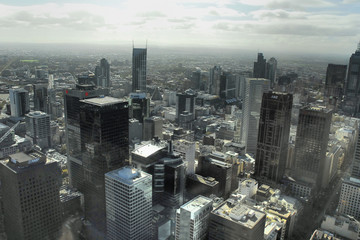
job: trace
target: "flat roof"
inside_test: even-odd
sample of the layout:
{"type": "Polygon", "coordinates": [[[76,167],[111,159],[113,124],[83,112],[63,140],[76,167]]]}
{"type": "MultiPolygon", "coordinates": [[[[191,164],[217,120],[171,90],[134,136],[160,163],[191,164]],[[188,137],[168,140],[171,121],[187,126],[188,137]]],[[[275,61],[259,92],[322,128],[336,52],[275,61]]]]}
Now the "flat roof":
{"type": "Polygon", "coordinates": [[[128,166],[122,168],[114,170],[105,174],[107,177],[118,180],[119,181],[126,184],[131,185],[134,183],[139,181],[144,178],[149,177],[151,178],[151,175],[135,168],[128,166]]]}
{"type": "Polygon", "coordinates": [[[140,156],[146,158],[159,151],[163,149],[167,146],[165,143],[161,143],[155,144],[151,142],[140,146],[133,151],[132,153],[140,156]]]}
{"type": "Polygon", "coordinates": [[[197,197],[181,206],[181,210],[182,209],[192,212],[190,213],[194,213],[202,209],[202,208],[210,203],[212,203],[212,199],[199,195],[197,197]]]}
{"type": "Polygon", "coordinates": [[[122,99],[106,96],[102,97],[91,98],[82,100],[80,101],[82,102],[94,105],[101,106],[111,105],[113,104],[126,102],[126,100],[124,99],[122,99]]]}
{"type": "Polygon", "coordinates": [[[17,153],[9,155],[9,157],[19,163],[26,162],[27,162],[33,159],[33,157],[32,157],[27,154],[23,152],[18,152],[20,153],[17,153]]]}
{"type": "Polygon", "coordinates": [[[252,209],[245,205],[241,203],[237,203],[234,207],[226,201],[225,201],[216,208],[212,213],[228,220],[245,227],[251,229],[259,223],[262,218],[265,218],[265,213],[252,209]]]}

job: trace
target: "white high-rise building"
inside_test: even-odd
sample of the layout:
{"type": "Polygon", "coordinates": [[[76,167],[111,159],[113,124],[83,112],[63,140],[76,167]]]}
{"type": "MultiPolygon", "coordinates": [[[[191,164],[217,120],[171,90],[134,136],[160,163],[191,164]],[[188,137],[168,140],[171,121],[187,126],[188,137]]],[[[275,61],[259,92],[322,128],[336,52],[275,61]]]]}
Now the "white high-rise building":
{"type": "Polygon", "coordinates": [[[186,167],[186,173],[187,175],[191,174],[195,174],[195,142],[191,142],[186,140],[179,140],[173,142],[173,146],[175,151],[178,152],[184,156],[186,167]]]}
{"type": "Polygon", "coordinates": [[[176,227],[175,240],[199,240],[206,239],[207,235],[209,221],[209,217],[212,210],[212,200],[206,197],[200,195],[192,200],[183,205],[177,210],[176,215],[176,227]]]}
{"type": "Polygon", "coordinates": [[[43,112],[39,111],[34,111],[36,112],[31,112],[25,115],[26,125],[26,138],[30,138],[33,143],[37,145],[41,148],[46,148],[51,147],[51,142],[50,121],[50,116],[47,114],[43,112]]]}
{"type": "Polygon", "coordinates": [[[262,78],[246,78],[246,84],[245,99],[243,107],[242,116],[242,122],[241,127],[242,125],[241,138],[241,143],[245,144],[246,148],[246,152],[256,154],[258,128],[258,124],[261,106],[262,98],[263,93],[270,91],[270,81],[266,79],[262,78]]]}
{"type": "Polygon", "coordinates": [[[151,239],[152,231],[152,176],[149,174],[134,168],[128,166],[120,169],[114,170],[105,174],[105,187],[106,209],[107,239],[110,240],[146,240],[151,239]]]}
{"type": "Polygon", "coordinates": [[[11,112],[11,116],[14,117],[22,117],[27,113],[30,111],[29,98],[29,93],[25,89],[18,87],[14,87],[11,89],[9,89],[10,106],[11,112]]]}

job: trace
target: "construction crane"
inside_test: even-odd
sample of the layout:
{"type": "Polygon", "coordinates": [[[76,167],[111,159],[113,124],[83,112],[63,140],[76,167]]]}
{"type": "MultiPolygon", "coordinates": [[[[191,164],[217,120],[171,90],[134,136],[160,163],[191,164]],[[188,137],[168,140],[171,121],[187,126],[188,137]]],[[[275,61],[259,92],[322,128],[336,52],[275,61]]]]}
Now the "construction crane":
{"type": "Polygon", "coordinates": [[[2,143],[10,134],[20,123],[20,121],[19,121],[11,127],[0,139],[0,143],[2,143]]]}

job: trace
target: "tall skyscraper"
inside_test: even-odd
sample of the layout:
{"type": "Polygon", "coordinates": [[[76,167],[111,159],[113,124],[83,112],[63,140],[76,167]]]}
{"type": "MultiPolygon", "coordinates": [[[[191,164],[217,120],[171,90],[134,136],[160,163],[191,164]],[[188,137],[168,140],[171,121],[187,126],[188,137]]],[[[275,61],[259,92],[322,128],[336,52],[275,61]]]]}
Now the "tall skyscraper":
{"type": "Polygon", "coordinates": [[[184,92],[185,93],[179,93],[175,95],[177,96],[176,103],[176,117],[177,121],[179,120],[179,116],[185,111],[194,115],[192,116],[195,117],[195,102],[196,92],[190,89],[189,89],[184,92]]]}
{"type": "Polygon", "coordinates": [[[107,231],[107,239],[112,240],[146,240],[151,239],[152,229],[152,176],[149,174],[137,169],[128,166],[120,169],[114,170],[105,174],[105,184],[107,231]]]}
{"type": "Polygon", "coordinates": [[[345,100],[345,105],[343,106],[343,110],[349,114],[357,116],[359,114],[360,110],[360,44],[359,42],[357,50],[351,56],[349,61],[346,85],[345,93],[346,97],[345,100]]]}
{"type": "Polygon", "coordinates": [[[132,63],[132,91],[135,92],[137,91],[135,90],[139,90],[146,93],[146,87],[147,57],[147,48],[133,48],[132,63]]]}
{"type": "Polygon", "coordinates": [[[261,110],[260,111],[260,118],[257,143],[257,149],[255,167],[255,174],[258,176],[274,182],[279,182],[282,178],[285,172],[288,149],[292,104],[292,100],[293,98],[291,94],[269,92],[263,94],[261,110]]]}
{"type": "Polygon", "coordinates": [[[22,152],[10,155],[8,159],[4,159],[0,161],[0,170],[2,197],[4,212],[6,233],[9,240],[15,240],[22,239],[26,240],[39,239],[57,239],[57,234],[60,229],[62,222],[60,199],[59,195],[61,180],[61,169],[57,162],[53,162],[40,153],[34,151],[26,153],[22,152]]]}
{"type": "Polygon", "coordinates": [[[25,115],[26,127],[26,136],[32,140],[33,144],[37,145],[41,148],[47,148],[51,147],[51,143],[50,122],[50,116],[44,112],[36,111],[35,112],[31,112],[25,115]]]}
{"type": "Polygon", "coordinates": [[[300,111],[296,137],[295,154],[294,175],[296,179],[311,185],[313,189],[325,188],[327,186],[329,179],[329,169],[326,169],[325,165],[327,148],[329,136],[332,114],[330,110],[324,108],[310,107],[303,107],[300,111]]]}
{"type": "Polygon", "coordinates": [[[34,110],[36,111],[40,111],[48,113],[48,84],[34,84],[33,86],[34,94],[33,98],[34,104],[34,110]]]}
{"type": "Polygon", "coordinates": [[[11,89],[9,89],[10,106],[11,110],[11,116],[16,118],[20,117],[24,117],[25,115],[26,114],[30,112],[29,95],[28,91],[22,88],[18,87],[14,87],[11,89]]]}
{"type": "Polygon", "coordinates": [[[260,116],[261,102],[263,93],[268,92],[270,88],[270,84],[269,80],[262,78],[246,78],[246,82],[245,99],[243,106],[242,114],[241,131],[241,141],[246,147],[246,152],[255,154],[256,152],[257,141],[258,129],[258,124],[260,116]]]}
{"type": "Polygon", "coordinates": [[[206,197],[200,195],[188,202],[183,205],[177,210],[176,215],[176,221],[175,240],[202,240],[207,239],[209,220],[210,214],[212,209],[212,205],[213,201],[206,197]]]}
{"type": "Polygon", "coordinates": [[[254,62],[253,75],[254,78],[266,78],[267,76],[267,71],[266,66],[267,68],[266,59],[264,59],[263,53],[258,53],[257,60],[257,62],[254,62]]]}
{"type": "Polygon", "coordinates": [[[81,150],[84,178],[84,183],[83,190],[84,198],[85,218],[90,221],[95,228],[104,234],[106,229],[105,206],[105,183],[104,174],[129,164],[125,161],[129,158],[129,144],[128,137],[129,133],[128,128],[128,102],[123,100],[110,97],[99,97],[80,100],[79,108],[80,112],[80,122],[81,150]]]}
{"type": "Polygon", "coordinates": [[[346,75],[347,67],[346,65],[328,64],[326,75],[325,88],[325,96],[329,97],[332,96],[338,98],[342,97],[344,93],[344,88],[346,75]]]}
{"type": "Polygon", "coordinates": [[[220,77],[222,74],[222,70],[220,66],[214,66],[214,67],[210,69],[209,74],[209,92],[210,94],[219,95],[220,91],[220,77]]]}
{"type": "Polygon", "coordinates": [[[108,61],[104,58],[100,60],[100,65],[95,67],[95,74],[97,82],[96,86],[103,87],[105,88],[110,87],[110,65],[108,61]]]}
{"type": "Polygon", "coordinates": [[[272,88],[274,87],[276,83],[277,73],[277,60],[274,57],[270,58],[267,64],[266,70],[267,68],[266,77],[266,78],[270,80],[270,83],[272,88]]]}
{"type": "Polygon", "coordinates": [[[67,154],[68,161],[67,161],[69,173],[70,183],[71,186],[80,190],[83,182],[83,172],[81,150],[80,123],[80,100],[88,98],[96,97],[102,95],[108,95],[109,91],[108,89],[95,89],[95,87],[90,85],[83,85],[77,84],[75,89],[66,89],[64,92],[64,104],[65,122],[67,154]]]}

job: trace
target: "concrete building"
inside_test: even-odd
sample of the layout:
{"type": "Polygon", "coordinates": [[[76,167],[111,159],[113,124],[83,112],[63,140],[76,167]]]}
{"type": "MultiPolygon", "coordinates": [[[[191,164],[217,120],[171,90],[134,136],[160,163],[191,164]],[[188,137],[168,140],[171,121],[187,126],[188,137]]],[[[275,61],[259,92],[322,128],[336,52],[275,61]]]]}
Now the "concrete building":
{"type": "Polygon", "coordinates": [[[50,121],[50,116],[47,114],[43,112],[39,111],[34,111],[36,112],[31,112],[25,115],[26,127],[26,137],[30,139],[31,139],[32,143],[37,145],[42,149],[46,148],[50,148],[52,144],[51,143],[50,121]]]}
{"type": "Polygon", "coordinates": [[[336,235],[337,237],[352,240],[358,240],[360,237],[360,225],[359,221],[358,221],[352,217],[343,215],[339,215],[331,216],[326,215],[324,220],[322,221],[321,225],[321,229],[328,231],[336,235]]]}
{"type": "Polygon", "coordinates": [[[330,170],[325,168],[326,166],[331,167],[326,164],[326,155],[329,136],[332,113],[330,110],[324,108],[310,107],[304,107],[300,110],[299,121],[297,129],[295,151],[295,160],[293,172],[295,179],[312,185],[314,189],[326,188],[329,181],[330,170]]]}
{"type": "Polygon", "coordinates": [[[239,189],[238,187],[238,192],[242,195],[247,196],[245,197],[251,198],[256,195],[258,188],[258,182],[254,179],[248,178],[250,179],[244,179],[240,180],[239,189]]]}
{"type": "Polygon", "coordinates": [[[22,152],[10,155],[8,159],[4,159],[0,161],[0,170],[2,197],[5,221],[5,228],[8,240],[15,240],[22,239],[26,240],[39,239],[57,239],[62,222],[62,217],[59,193],[61,180],[61,173],[59,164],[48,159],[39,152],[32,151],[26,153],[22,152]]]}
{"type": "Polygon", "coordinates": [[[146,118],[144,119],[143,128],[143,140],[146,141],[151,140],[155,137],[157,137],[161,139],[163,138],[163,119],[159,117],[155,116],[151,116],[153,117],[146,118]]]}
{"type": "Polygon", "coordinates": [[[206,197],[200,195],[183,205],[177,210],[176,215],[176,221],[175,240],[203,240],[207,239],[209,219],[210,214],[212,210],[212,200],[206,197]]]}
{"type": "Polygon", "coordinates": [[[173,142],[174,150],[175,151],[180,153],[185,161],[186,169],[186,173],[187,175],[196,173],[195,172],[195,142],[192,142],[184,140],[177,140],[173,142]]]}
{"type": "Polygon", "coordinates": [[[177,96],[176,101],[176,120],[179,121],[180,115],[181,114],[185,111],[192,114],[194,120],[195,114],[195,102],[196,92],[190,89],[188,89],[183,93],[179,93],[175,96],[177,96]]]}
{"type": "Polygon", "coordinates": [[[112,240],[146,240],[151,239],[152,229],[151,223],[152,215],[152,175],[128,166],[120,169],[114,170],[105,174],[105,191],[106,205],[107,239],[112,240]]]}
{"type": "Polygon", "coordinates": [[[217,207],[212,211],[210,216],[209,233],[209,240],[236,240],[240,239],[247,240],[264,240],[264,233],[266,217],[265,213],[259,211],[251,208],[241,203],[234,203],[229,201],[225,201],[217,207]]]}
{"type": "Polygon", "coordinates": [[[23,117],[28,113],[30,112],[29,93],[25,89],[18,87],[14,87],[11,89],[9,89],[10,106],[11,112],[11,116],[16,118],[23,117]]]}
{"type": "Polygon", "coordinates": [[[141,142],[143,138],[143,124],[138,121],[140,120],[134,119],[129,119],[129,144],[133,146],[141,142]]]}
{"type": "Polygon", "coordinates": [[[282,178],[285,173],[287,156],[288,154],[288,146],[290,130],[291,113],[292,105],[292,95],[288,94],[272,92],[268,92],[263,94],[260,114],[260,118],[257,142],[257,146],[255,170],[255,175],[269,181],[276,182],[278,183],[282,178]]]}
{"type": "Polygon", "coordinates": [[[209,70],[209,89],[208,93],[215,95],[218,95],[220,91],[220,78],[222,74],[222,70],[220,66],[215,66],[209,70]]]}
{"type": "Polygon", "coordinates": [[[256,153],[257,142],[258,124],[260,116],[260,112],[263,93],[267,93],[270,88],[270,84],[269,80],[262,78],[246,78],[246,88],[244,105],[243,106],[242,119],[237,119],[242,123],[237,125],[240,126],[241,124],[241,135],[240,139],[241,143],[246,144],[246,152],[254,154],[256,153]]]}
{"type": "Polygon", "coordinates": [[[360,180],[356,178],[348,178],[350,179],[345,179],[342,184],[341,190],[338,207],[337,209],[339,214],[343,214],[347,215],[352,216],[358,219],[360,218],[360,180]]]}

